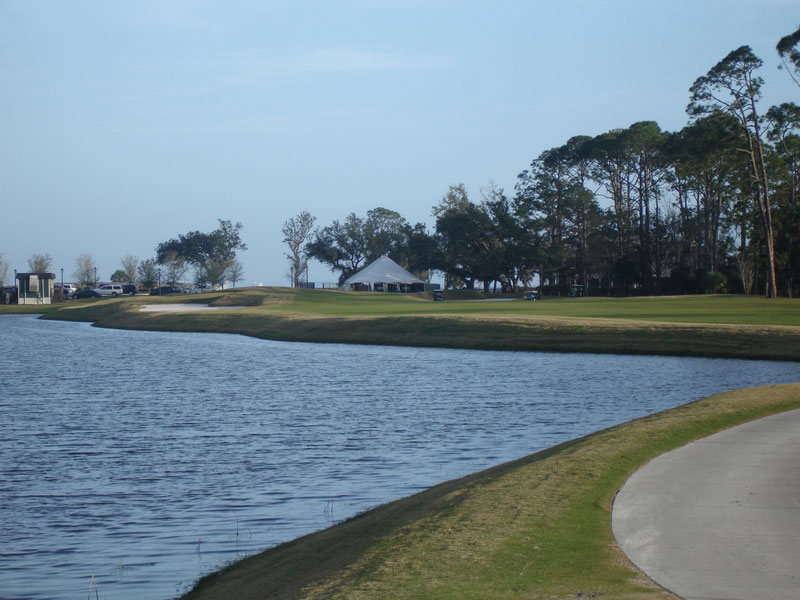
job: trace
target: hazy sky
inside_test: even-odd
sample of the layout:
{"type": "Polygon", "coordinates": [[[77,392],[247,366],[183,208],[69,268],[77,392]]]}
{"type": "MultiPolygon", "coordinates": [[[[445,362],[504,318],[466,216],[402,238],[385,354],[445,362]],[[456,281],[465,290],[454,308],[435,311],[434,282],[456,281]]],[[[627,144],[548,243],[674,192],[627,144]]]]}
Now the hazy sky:
{"type": "MultiPolygon", "coordinates": [[[[2,202],[0,253],[20,272],[34,253],[49,253],[70,281],[77,255],[88,253],[97,261],[99,278],[107,280],[125,255],[151,258],[158,243],[192,230],[212,231],[220,218],[243,222],[245,282],[286,285],[288,272],[281,223],[305,209],[322,225],[381,206],[398,211],[410,222],[434,223],[430,211],[452,185],[463,181],[475,201],[492,180],[512,195],[516,176],[540,153],[576,135],[595,135],[642,120],[653,120],[669,131],[685,126],[689,86],[731,50],[748,43],[764,61],[765,97],[761,108],[786,100],[800,101],[800,91],[777,66],[776,42],[800,24],[800,0],[540,1],[357,0],[329,2],[292,1],[0,0],[0,195],[2,202]]],[[[312,262],[310,281],[336,281],[333,273],[312,262]]]]}

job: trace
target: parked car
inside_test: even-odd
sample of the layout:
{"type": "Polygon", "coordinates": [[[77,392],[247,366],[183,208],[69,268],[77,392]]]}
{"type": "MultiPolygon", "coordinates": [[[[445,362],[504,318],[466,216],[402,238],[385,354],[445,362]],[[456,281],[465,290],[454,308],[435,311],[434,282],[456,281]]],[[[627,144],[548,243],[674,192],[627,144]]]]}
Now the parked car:
{"type": "Polygon", "coordinates": [[[54,288],[56,292],[61,289],[62,298],[67,298],[71,297],[74,293],[78,291],[78,287],[73,284],[57,284],[54,288]]]}
{"type": "Polygon", "coordinates": [[[16,286],[8,286],[6,287],[0,287],[0,304],[17,304],[17,290],[16,286]]]}
{"type": "Polygon", "coordinates": [[[215,291],[219,290],[219,286],[212,286],[205,284],[201,284],[195,286],[189,290],[191,294],[192,293],[203,293],[215,291]]]}
{"type": "Polygon", "coordinates": [[[136,295],[138,292],[138,287],[134,284],[126,284],[122,286],[123,293],[132,295],[136,295]]]}
{"type": "Polygon", "coordinates": [[[123,290],[122,285],[118,284],[105,284],[96,289],[100,296],[119,296],[123,294],[123,290]]]}
{"type": "Polygon", "coordinates": [[[97,297],[101,297],[101,294],[96,290],[92,288],[84,288],[75,292],[71,297],[77,299],[84,298],[97,297]]]}
{"type": "Polygon", "coordinates": [[[174,286],[163,286],[159,288],[154,288],[150,290],[149,295],[154,296],[160,295],[164,295],[178,293],[182,293],[182,289],[178,287],[174,286]]]}

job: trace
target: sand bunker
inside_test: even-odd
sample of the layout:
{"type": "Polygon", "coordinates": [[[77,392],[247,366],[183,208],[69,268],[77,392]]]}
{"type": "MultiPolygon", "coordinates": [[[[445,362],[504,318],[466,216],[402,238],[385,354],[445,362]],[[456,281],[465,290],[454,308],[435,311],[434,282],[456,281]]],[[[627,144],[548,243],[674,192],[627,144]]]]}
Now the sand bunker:
{"type": "Polygon", "coordinates": [[[164,312],[168,313],[181,312],[196,312],[207,311],[226,310],[246,308],[245,306],[220,306],[218,307],[200,304],[146,304],[141,306],[140,312],[164,312]]]}

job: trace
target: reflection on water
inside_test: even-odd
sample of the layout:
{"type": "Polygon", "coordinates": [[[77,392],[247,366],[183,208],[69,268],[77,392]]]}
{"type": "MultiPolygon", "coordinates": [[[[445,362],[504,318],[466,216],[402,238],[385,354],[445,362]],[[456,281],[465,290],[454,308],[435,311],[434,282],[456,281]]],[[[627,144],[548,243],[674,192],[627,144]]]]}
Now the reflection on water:
{"type": "Polygon", "coordinates": [[[93,576],[102,599],[170,598],[186,590],[200,576],[232,560],[323,527],[381,503],[608,426],[727,389],[800,380],[800,364],[683,358],[493,352],[268,342],[234,335],[162,333],[104,330],[81,324],[37,320],[26,315],[0,317],[0,383],[0,595],[4,598],[85,598],[93,576]]]}

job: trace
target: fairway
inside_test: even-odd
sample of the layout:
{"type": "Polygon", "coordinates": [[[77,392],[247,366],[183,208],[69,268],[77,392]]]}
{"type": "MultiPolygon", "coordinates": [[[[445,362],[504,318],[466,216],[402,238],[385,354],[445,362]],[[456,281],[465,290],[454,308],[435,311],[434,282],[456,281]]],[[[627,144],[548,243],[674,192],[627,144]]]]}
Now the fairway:
{"type": "MultiPolygon", "coordinates": [[[[760,297],[730,296],[684,296],[629,298],[546,298],[537,302],[522,301],[519,296],[506,301],[453,299],[435,303],[423,295],[402,296],[394,294],[368,293],[347,293],[319,291],[295,291],[293,302],[283,310],[305,314],[351,316],[421,314],[503,316],[588,318],[681,323],[772,325],[800,326],[800,301],[782,298],[771,300],[760,297]]],[[[453,293],[450,298],[459,298],[459,293],[453,293]]]]}
{"type": "MultiPolygon", "coordinates": [[[[521,294],[497,296],[465,291],[447,291],[445,302],[432,302],[428,293],[407,295],[363,292],[343,292],[336,290],[309,290],[273,287],[260,288],[242,288],[191,296],[179,295],[147,297],[146,302],[186,303],[210,303],[215,306],[230,305],[248,305],[253,312],[269,314],[304,315],[311,317],[366,317],[416,315],[511,317],[555,317],[575,319],[605,319],[667,323],[790,326],[800,326],[800,300],[783,298],[769,299],[758,296],[715,295],[623,298],[590,297],[582,298],[547,298],[535,302],[521,301],[521,294]]],[[[53,313],[111,302],[140,303],[146,300],[142,297],[113,300],[89,300],[42,306],[0,305],[0,314],[11,312],[40,312],[53,313]]]]}
{"type": "Polygon", "coordinates": [[[512,296],[490,301],[477,292],[447,292],[445,302],[433,302],[429,294],[404,295],[281,288],[244,288],[206,294],[84,300],[42,307],[0,307],[0,312],[44,312],[46,318],[92,322],[103,327],[152,330],[236,333],[273,340],[330,343],[349,343],[499,350],[675,355],[798,361],[800,357],[800,304],[799,300],[733,296],[692,296],[637,298],[549,298],[531,303],[512,296]],[[172,314],[140,311],[142,304],[198,303],[231,310],[172,314]]]}

